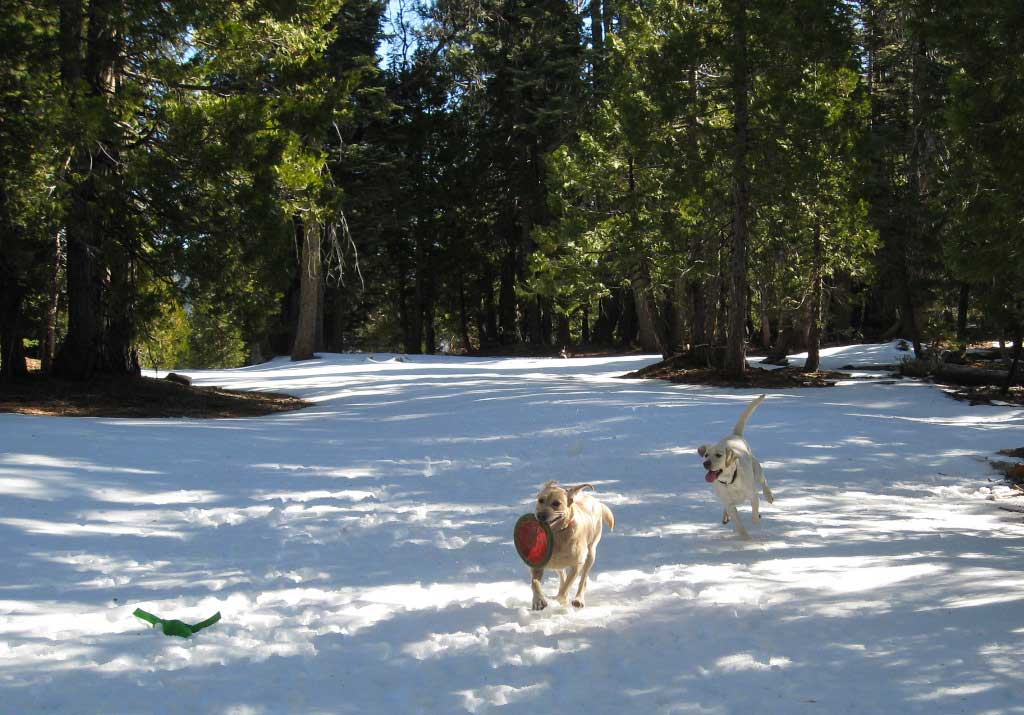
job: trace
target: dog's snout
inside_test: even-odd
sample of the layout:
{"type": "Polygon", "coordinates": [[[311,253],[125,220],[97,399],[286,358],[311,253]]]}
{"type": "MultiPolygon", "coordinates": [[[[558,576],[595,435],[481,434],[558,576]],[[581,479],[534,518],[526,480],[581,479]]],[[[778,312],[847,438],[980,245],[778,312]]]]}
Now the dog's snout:
{"type": "Polygon", "coordinates": [[[703,467],[710,470],[712,465],[711,461],[712,460],[708,459],[703,461],[703,467]]]}

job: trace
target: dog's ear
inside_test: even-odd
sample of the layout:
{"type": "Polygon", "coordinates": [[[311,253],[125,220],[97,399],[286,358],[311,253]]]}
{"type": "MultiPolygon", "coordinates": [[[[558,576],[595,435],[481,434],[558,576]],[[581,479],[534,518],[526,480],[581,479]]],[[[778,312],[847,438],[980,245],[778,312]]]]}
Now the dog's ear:
{"type": "Polygon", "coordinates": [[[707,445],[702,445],[698,447],[697,451],[699,455],[699,456],[704,457],[707,455],[708,447],[707,445]]]}
{"type": "Polygon", "coordinates": [[[738,458],[737,452],[731,448],[727,447],[725,450],[725,466],[731,466],[738,458]]]}
{"type": "Polygon", "coordinates": [[[594,487],[588,483],[573,486],[566,490],[568,504],[572,504],[576,495],[583,489],[589,489],[593,491],[594,487]]]}

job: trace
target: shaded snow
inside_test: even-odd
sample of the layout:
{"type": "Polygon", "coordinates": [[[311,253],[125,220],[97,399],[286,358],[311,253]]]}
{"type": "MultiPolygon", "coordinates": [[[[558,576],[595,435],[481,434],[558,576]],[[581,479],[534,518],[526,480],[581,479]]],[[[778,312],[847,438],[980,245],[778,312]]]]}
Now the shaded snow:
{"type": "MultiPolygon", "coordinates": [[[[1019,515],[997,509],[1009,492],[993,480],[983,458],[1024,441],[1024,409],[965,405],[920,382],[842,383],[835,388],[773,391],[749,423],[748,434],[777,497],[749,543],[736,541],[704,479],[695,447],[725,434],[754,392],[614,379],[657,358],[558,360],[329,355],[305,363],[278,361],[240,370],[191,372],[197,384],[291,392],[316,403],[304,411],[240,420],[51,418],[0,414],[0,713],[528,713],[574,709],[588,713],[1024,713],[1024,525],[1019,515]],[[615,512],[616,528],[601,543],[586,608],[531,612],[526,572],[511,545],[511,528],[544,480],[590,481],[615,512]],[[188,641],[164,637],[130,615],[135,607],[192,622],[221,610],[223,621],[188,641]]],[[[891,345],[840,349],[825,366],[887,363],[891,345]]]]}

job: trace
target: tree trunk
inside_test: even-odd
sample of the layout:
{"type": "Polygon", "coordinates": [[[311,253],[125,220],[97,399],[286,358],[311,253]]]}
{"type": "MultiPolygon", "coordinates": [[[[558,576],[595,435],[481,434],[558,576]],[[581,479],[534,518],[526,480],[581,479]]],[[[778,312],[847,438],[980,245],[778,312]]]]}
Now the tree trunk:
{"type": "MultiPolygon", "coordinates": [[[[708,281],[700,274],[689,277],[687,284],[687,292],[690,311],[690,352],[693,358],[701,364],[710,365],[711,347],[712,338],[709,332],[709,321],[707,295],[708,281]]],[[[691,255],[696,256],[702,255],[704,248],[703,242],[694,237],[691,247],[691,255]]]]}
{"type": "Polygon", "coordinates": [[[517,304],[515,286],[516,262],[515,249],[509,245],[501,265],[499,304],[500,335],[499,337],[501,344],[506,345],[515,343],[517,338],[517,304]]]}
{"type": "Polygon", "coordinates": [[[470,336],[465,283],[465,274],[461,271],[457,277],[459,288],[459,321],[460,335],[463,345],[463,352],[469,354],[472,349],[470,336]]]}
{"type": "Polygon", "coordinates": [[[585,305],[581,311],[581,340],[584,345],[589,345],[592,339],[591,335],[590,320],[590,314],[589,305],[585,305]]]}
{"type": "Polygon", "coordinates": [[[637,334],[637,341],[640,348],[646,352],[662,352],[656,324],[656,306],[649,280],[644,277],[634,280],[633,296],[636,314],[637,334]]]}
{"type": "Polygon", "coordinates": [[[808,356],[802,369],[804,373],[817,372],[820,362],[820,333],[821,307],[823,287],[823,249],[820,225],[816,224],[814,230],[812,257],[812,279],[809,312],[809,327],[807,343],[807,352],[808,356]]]}
{"type": "MultiPolygon", "coordinates": [[[[130,272],[133,263],[127,246],[118,243],[112,232],[116,218],[123,210],[124,188],[119,186],[117,160],[123,141],[117,134],[91,138],[81,125],[76,126],[90,101],[89,113],[114,101],[118,93],[122,44],[116,25],[121,16],[117,3],[110,0],[94,0],[88,4],[88,19],[82,0],[63,0],[60,5],[59,42],[62,87],[70,106],[72,152],[68,177],[70,199],[64,221],[67,243],[68,333],[54,361],[54,373],[75,379],[87,379],[98,371],[120,374],[138,373],[138,354],[133,346],[135,281],[130,272]]],[[[115,131],[116,122],[110,121],[107,131],[115,131]]]]}
{"type": "Polygon", "coordinates": [[[748,103],[750,89],[747,50],[747,0],[736,0],[733,19],[733,37],[735,57],[733,67],[734,140],[733,153],[733,225],[729,277],[729,324],[725,357],[723,367],[725,373],[733,377],[742,377],[746,371],[745,348],[745,331],[747,316],[747,236],[749,220],[749,175],[747,162],[749,150],[748,103]]]}
{"type": "Polygon", "coordinates": [[[909,173],[910,205],[905,213],[908,227],[903,237],[902,256],[904,279],[902,300],[904,326],[913,345],[915,356],[919,359],[923,357],[920,329],[913,292],[915,287],[911,267],[911,246],[921,246],[925,241],[925,206],[928,189],[928,159],[931,153],[931,132],[928,127],[930,108],[926,107],[927,55],[923,27],[919,25],[915,31],[919,34],[912,39],[913,48],[911,54],[911,118],[912,142],[909,153],[909,173]]]}
{"type": "Polygon", "coordinates": [[[490,346],[496,344],[499,340],[498,313],[494,298],[493,277],[489,274],[482,277],[480,281],[480,286],[483,296],[484,322],[486,329],[486,340],[481,336],[481,348],[483,348],[485,343],[490,346]]]}
{"type": "Polygon", "coordinates": [[[415,241],[414,269],[415,274],[412,306],[408,315],[408,333],[405,340],[405,353],[410,354],[421,354],[423,350],[424,334],[424,320],[426,309],[427,277],[428,269],[426,264],[423,240],[418,236],[415,241]]]}
{"type": "Polygon", "coordinates": [[[759,291],[760,299],[760,306],[761,336],[762,346],[766,351],[770,349],[772,341],[772,336],[769,303],[769,289],[767,284],[762,284],[759,291]]]}
{"type": "Polygon", "coordinates": [[[526,342],[532,345],[542,345],[544,342],[543,337],[541,307],[540,302],[538,297],[534,296],[532,297],[525,297],[521,303],[520,308],[523,323],[522,332],[526,338],[526,342]]]}
{"type": "Polygon", "coordinates": [[[621,347],[631,346],[636,342],[638,333],[637,315],[634,295],[633,291],[627,289],[622,286],[614,290],[619,296],[622,309],[618,320],[618,341],[621,347]]]}
{"type": "Polygon", "coordinates": [[[598,302],[598,315],[594,325],[592,338],[595,344],[609,346],[615,342],[615,330],[618,323],[621,311],[621,304],[619,300],[617,291],[613,290],[610,296],[600,298],[598,302]]]}
{"type": "Polygon", "coordinates": [[[605,44],[607,44],[609,37],[613,34],[614,26],[614,20],[616,16],[614,0],[605,0],[603,3],[603,10],[604,32],[605,44]]]}
{"type": "Polygon", "coordinates": [[[602,0],[590,0],[590,4],[592,59],[592,82],[595,90],[600,88],[602,84],[604,63],[604,40],[603,11],[602,0]]]}
{"type": "Polygon", "coordinates": [[[1001,393],[1004,395],[1008,394],[1010,388],[1015,382],[1022,350],[1022,340],[1024,337],[1018,329],[1015,339],[1015,344],[1011,364],[1005,381],[1002,386],[1001,393]]]}
{"type": "Polygon", "coordinates": [[[4,260],[4,256],[0,254],[0,383],[6,383],[26,373],[23,326],[22,317],[25,289],[17,280],[12,267],[4,260]]]}
{"type": "Polygon", "coordinates": [[[784,324],[780,324],[774,346],[769,351],[763,362],[770,364],[788,364],[787,357],[794,342],[795,343],[796,331],[790,319],[784,324]]]}
{"type": "Polygon", "coordinates": [[[557,347],[566,348],[572,345],[572,339],[569,316],[559,311],[556,316],[556,336],[557,347]]]}
{"type": "Polygon", "coordinates": [[[326,345],[326,305],[327,291],[326,279],[321,279],[319,285],[317,303],[317,314],[315,322],[314,352],[324,352],[327,350],[326,345]]]}
{"type": "Polygon", "coordinates": [[[53,252],[52,258],[48,300],[45,319],[44,332],[41,348],[41,370],[48,375],[52,370],[56,351],[57,326],[59,314],[60,288],[60,272],[63,252],[60,231],[54,231],[53,252]]]}
{"type": "Polygon", "coordinates": [[[130,257],[132,251],[117,250],[108,264],[108,278],[105,291],[107,299],[105,328],[102,332],[102,371],[113,374],[140,376],[141,369],[135,334],[136,327],[135,306],[137,293],[135,261],[130,257]]]}
{"type": "Polygon", "coordinates": [[[291,353],[291,360],[296,361],[315,358],[316,322],[319,312],[318,307],[322,267],[321,262],[321,224],[310,217],[303,222],[303,238],[300,262],[300,286],[299,315],[295,338],[291,353]]]}
{"type": "Polygon", "coordinates": [[[687,333],[686,314],[684,304],[687,294],[687,282],[684,274],[680,271],[674,280],[666,311],[668,318],[668,350],[670,354],[679,354],[685,352],[687,342],[686,337],[687,333]]]}
{"type": "Polygon", "coordinates": [[[959,295],[956,328],[956,339],[961,351],[967,348],[967,326],[969,303],[970,286],[966,283],[961,283],[959,291],[959,295]]]}
{"type": "Polygon", "coordinates": [[[424,334],[424,342],[425,340],[424,352],[429,355],[436,354],[437,348],[437,343],[435,319],[435,307],[433,277],[428,283],[424,298],[423,316],[424,334]]]}

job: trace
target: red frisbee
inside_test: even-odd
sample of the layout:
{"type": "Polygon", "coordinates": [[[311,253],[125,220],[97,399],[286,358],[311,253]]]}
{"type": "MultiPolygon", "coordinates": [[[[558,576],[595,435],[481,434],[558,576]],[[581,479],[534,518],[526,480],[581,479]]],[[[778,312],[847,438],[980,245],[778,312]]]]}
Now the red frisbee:
{"type": "Polygon", "coordinates": [[[518,554],[527,565],[532,568],[541,568],[550,560],[553,549],[553,535],[549,526],[545,523],[538,520],[534,514],[525,514],[518,519],[514,528],[514,541],[518,554]]]}

